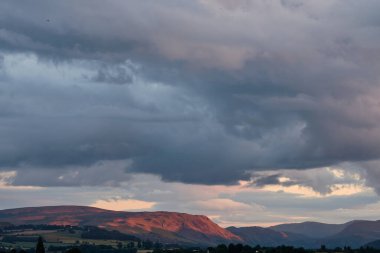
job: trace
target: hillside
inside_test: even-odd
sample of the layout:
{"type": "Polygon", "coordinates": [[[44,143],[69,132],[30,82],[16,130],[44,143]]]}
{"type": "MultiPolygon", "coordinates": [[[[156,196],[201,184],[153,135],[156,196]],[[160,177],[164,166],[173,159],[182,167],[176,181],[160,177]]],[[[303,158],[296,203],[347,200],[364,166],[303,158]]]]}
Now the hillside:
{"type": "Polygon", "coordinates": [[[185,245],[216,245],[222,243],[244,243],[252,245],[272,246],[287,245],[309,248],[317,248],[323,245],[331,248],[339,246],[350,246],[355,248],[380,239],[380,221],[353,221],[342,224],[328,224],[313,222],[309,222],[290,224],[282,224],[268,228],[256,227],[230,227],[226,229],[222,228],[203,215],[194,215],[183,213],[157,211],[159,212],[131,212],[113,211],[90,207],[80,206],[52,206],[48,207],[35,207],[0,210],[0,223],[5,225],[11,223],[15,225],[34,224],[84,226],[94,226],[111,230],[116,230],[129,235],[133,235],[142,239],[148,239],[165,243],[175,243],[185,245]]]}
{"type": "Polygon", "coordinates": [[[364,247],[368,247],[376,249],[380,249],[380,240],[377,240],[370,242],[364,245],[364,247]]]}
{"type": "Polygon", "coordinates": [[[352,247],[359,247],[367,244],[373,241],[380,239],[380,221],[353,221],[340,232],[336,234],[325,239],[324,243],[332,247],[335,246],[349,245],[352,247]]]}
{"type": "Polygon", "coordinates": [[[300,223],[296,223],[282,224],[270,227],[270,229],[281,232],[287,232],[301,234],[308,237],[313,238],[323,238],[331,236],[336,234],[342,231],[345,227],[349,225],[351,223],[337,224],[330,224],[315,222],[304,222],[300,223]]]}
{"type": "Polygon", "coordinates": [[[265,228],[254,226],[250,227],[239,227],[241,228],[233,227],[228,227],[227,230],[237,235],[243,239],[247,243],[251,245],[272,246],[286,245],[297,246],[304,246],[310,244],[310,239],[300,234],[291,233],[285,232],[279,232],[269,228],[265,228]]]}
{"type": "Polygon", "coordinates": [[[343,224],[327,224],[315,222],[308,222],[288,224],[281,224],[267,228],[255,227],[246,227],[238,228],[232,227],[228,228],[229,231],[241,237],[246,242],[252,244],[258,244],[266,246],[290,245],[295,246],[299,246],[307,248],[317,248],[321,245],[325,245],[330,248],[349,246],[357,248],[372,242],[380,239],[380,221],[351,221],[343,224]]]}
{"type": "Polygon", "coordinates": [[[71,225],[76,226],[81,226],[90,225],[118,231],[128,234],[137,235],[141,238],[170,243],[192,244],[205,245],[214,245],[219,243],[236,242],[241,242],[240,237],[222,228],[213,222],[206,216],[172,212],[129,212],[111,211],[97,208],[80,206],[53,206],[49,207],[34,207],[0,210],[0,222],[9,222],[16,225],[27,224],[71,225]]]}

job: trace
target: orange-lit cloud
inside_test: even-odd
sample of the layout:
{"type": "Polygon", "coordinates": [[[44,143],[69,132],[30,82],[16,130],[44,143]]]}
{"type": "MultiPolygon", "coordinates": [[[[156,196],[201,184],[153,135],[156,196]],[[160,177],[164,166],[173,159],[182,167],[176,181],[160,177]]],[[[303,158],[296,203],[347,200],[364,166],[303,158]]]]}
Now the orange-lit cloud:
{"type": "Polygon", "coordinates": [[[140,200],[132,199],[110,199],[108,200],[98,200],[93,204],[91,206],[104,209],[111,210],[119,211],[138,210],[146,210],[150,209],[155,206],[156,202],[149,202],[140,200]]]}

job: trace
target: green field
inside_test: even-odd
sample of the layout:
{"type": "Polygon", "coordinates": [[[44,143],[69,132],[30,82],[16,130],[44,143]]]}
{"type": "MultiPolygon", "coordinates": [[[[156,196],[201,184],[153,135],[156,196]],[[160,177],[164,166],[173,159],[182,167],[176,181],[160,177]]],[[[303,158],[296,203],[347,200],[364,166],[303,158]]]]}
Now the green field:
{"type": "MultiPolygon", "coordinates": [[[[13,248],[28,249],[34,248],[38,237],[42,236],[44,240],[44,244],[47,249],[52,246],[59,247],[71,247],[83,245],[94,245],[98,246],[103,245],[111,246],[116,249],[119,248],[136,247],[138,243],[135,241],[128,240],[106,239],[100,239],[82,238],[82,235],[87,231],[82,228],[70,228],[68,229],[24,229],[26,230],[19,229],[3,231],[0,236],[0,246],[1,246],[7,249],[13,248]]],[[[104,233],[104,230],[100,230],[104,233]]]]}

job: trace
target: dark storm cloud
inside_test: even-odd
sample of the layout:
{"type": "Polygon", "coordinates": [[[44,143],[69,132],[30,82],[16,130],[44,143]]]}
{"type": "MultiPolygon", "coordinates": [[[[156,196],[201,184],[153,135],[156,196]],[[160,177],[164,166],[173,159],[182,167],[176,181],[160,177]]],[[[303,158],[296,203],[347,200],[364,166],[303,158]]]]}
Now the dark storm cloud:
{"type": "Polygon", "coordinates": [[[0,105],[1,124],[0,167],[25,169],[29,166],[50,169],[71,166],[87,166],[103,160],[131,160],[131,165],[125,170],[159,174],[165,180],[210,184],[221,183],[227,184],[249,178],[249,171],[290,168],[303,169],[338,164],[344,162],[361,162],[380,158],[379,58],[380,54],[379,18],[376,11],[380,6],[379,1],[343,1],[315,2],[295,0],[283,1],[152,1],[83,1],[1,1],[0,6],[0,46],[3,56],[3,65],[0,69],[0,105]]]}
{"type": "Polygon", "coordinates": [[[35,168],[20,168],[18,171],[17,176],[12,179],[11,182],[14,185],[44,186],[42,187],[61,186],[65,187],[70,186],[100,186],[119,187],[121,182],[128,181],[130,178],[130,174],[125,173],[129,163],[129,161],[121,160],[115,160],[113,161],[100,161],[84,168],[80,166],[69,166],[58,168],[52,168],[52,169],[33,167],[35,168]]]}

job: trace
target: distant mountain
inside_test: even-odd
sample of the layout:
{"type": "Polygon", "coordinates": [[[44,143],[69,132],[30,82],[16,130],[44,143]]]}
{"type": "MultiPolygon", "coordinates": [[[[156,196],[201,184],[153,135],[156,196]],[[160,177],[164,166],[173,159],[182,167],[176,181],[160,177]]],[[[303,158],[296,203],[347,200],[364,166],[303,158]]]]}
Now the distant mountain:
{"type": "Polygon", "coordinates": [[[240,228],[230,227],[226,229],[239,236],[246,242],[253,245],[258,244],[266,246],[291,245],[293,246],[309,248],[318,248],[322,245],[325,245],[330,248],[349,246],[353,248],[357,248],[380,239],[380,221],[353,221],[342,224],[327,224],[315,222],[309,222],[286,224],[277,225],[268,228],[254,227],[244,227],[240,228]]]}
{"type": "Polygon", "coordinates": [[[351,222],[346,223],[342,224],[329,224],[314,222],[303,222],[301,223],[296,223],[282,224],[270,227],[270,229],[281,232],[287,232],[301,234],[308,237],[313,238],[323,238],[331,236],[336,234],[340,232],[349,225],[350,225],[351,222]]]}
{"type": "Polygon", "coordinates": [[[0,222],[8,222],[16,225],[29,224],[68,225],[79,226],[84,226],[89,225],[119,231],[128,234],[135,235],[141,238],[168,243],[174,243],[194,245],[215,245],[220,243],[239,242],[243,242],[240,237],[219,226],[213,222],[208,217],[201,215],[192,215],[183,213],[169,212],[127,212],[111,211],[97,208],[81,206],[53,206],[49,207],[36,207],[0,210],[0,222]]]}
{"type": "Polygon", "coordinates": [[[343,230],[336,234],[324,239],[323,242],[327,245],[331,247],[338,246],[343,246],[347,245],[356,248],[365,245],[371,242],[376,240],[380,240],[380,220],[376,221],[353,221],[348,224],[343,230]]]}
{"type": "Polygon", "coordinates": [[[245,243],[252,245],[271,246],[287,245],[298,246],[304,246],[310,244],[310,239],[300,234],[285,232],[280,232],[269,228],[265,228],[254,226],[252,227],[239,227],[241,228],[233,227],[228,227],[227,230],[233,233],[243,239],[245,243]]]}
{"type": "Polygon", "coordinates": [[[377,240],[370,242],[364,245],[363,247],[369,247],[377,249],[380,249],[380,240],[377,240]]]}

